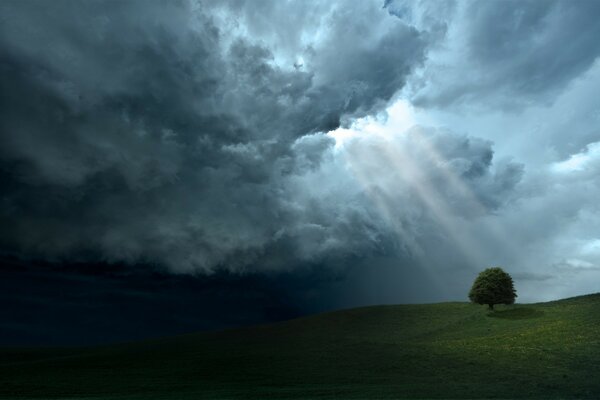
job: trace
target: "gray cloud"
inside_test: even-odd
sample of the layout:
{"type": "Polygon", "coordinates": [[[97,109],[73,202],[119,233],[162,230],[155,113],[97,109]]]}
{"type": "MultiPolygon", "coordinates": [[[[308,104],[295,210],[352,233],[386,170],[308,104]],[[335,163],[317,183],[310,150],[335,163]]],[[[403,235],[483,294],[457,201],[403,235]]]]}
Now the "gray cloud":
{"type": "Polygon", "coordinates": [[[421,77],[413,82],[415,103],[425,106],[443,107],[458,103],[499,106],[518,109],[533,103],[552,103],[572,80],[589,69],[600,54],[600,45],[597,38],[600,34],[597,19],[600,14],[600,3],[592,0],[574,1],[500,1],[488,2],[474,1],[462,3],[457,12],[448,15],[446,20],[451,29],[433,62],[426,67],[421,77]]]}
{"type": "Polygon", "coordinates": [[[527,272],[520,272],[512,274],[513,279],[520,281],[526,281],[541,282],[551,280],[556,278],[557,277],[551,274],[539,274],[527,272]]]}
{"type": "Polygon", "coordinates": [[[279,8],[258,10],[243,3],[121,3],[115,8],[103,3],[60,3],[48,10],[33,2],[4,4],[3,15],[11,15],[3,27],[3,104],[2,141],[3,227],[0,239],[5,252],[45,258],[157,264],[176,272],[287,270],[302,264],[326,264],[333,268],[346,259],[401,252],[417,258],[429,253],[441,258],[456,245],[452,230],[470,220],[495,212],[508,202],[523,172],[521,165],[508,161],[493,162],[492,144],[488,141],[419,127],[389,142],[372,136],[352,141],[341,152],[324,132],[381,109],[404,84],[410,72],[424,61],[428,37],[375,4],[302,5],[296,21],[300,34],[275,14],[293,11],[279,8]],[[274,36],[263,27],[265,19],[287,34],[274,36]],[[445,242],[445,250],[433,251],[430,243],[445,242]]]}
{"type": "Polygon", "coordinates": [[[158,263],[180,272],[237,269],[252,265],[292,264],[327,256],[339,257],[377,248],[380,234],[369,212],[349,196],[338,211],[331,206],[341,200],[325,190],[308,195],[312,175],[324,180],[327,170],[320,170],[324,157],[331,157],[332,140],[322,134],[346,121],[381,109],[404,84],[408,74],[424,60],[427,43],[420,32],[389,15],[379,4],[351,2],[329,6],[302,4],[300,15],[280,6],[269,12],[263,3],[251,7],[245,3],[137,2],[60,2],[10,1],[0,5],[2,24],[0,37],[1,77],[0,175],[3,187],[0,244],[4,252],[55,259],[65,258],[158,263]],[[286,21],[274,12],[299,15],[295,21],[286,21]],[[273,29],[259,31],[267,20],[273,29]]]}

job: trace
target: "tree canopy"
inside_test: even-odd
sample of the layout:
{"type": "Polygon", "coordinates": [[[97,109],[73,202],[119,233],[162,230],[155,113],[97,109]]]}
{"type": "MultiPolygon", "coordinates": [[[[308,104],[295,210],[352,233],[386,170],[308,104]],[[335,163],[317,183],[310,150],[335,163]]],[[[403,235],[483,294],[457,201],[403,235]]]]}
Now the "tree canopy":
{"type": "Polygon", "coordinates": [[[469,299],[473,302],[479,304],[487,304],[492,310],[495,304],[513,304],[517,296],[512,277],[501,268],[494,267],[483,270],[475,280],[469,294],[469,299]]]}

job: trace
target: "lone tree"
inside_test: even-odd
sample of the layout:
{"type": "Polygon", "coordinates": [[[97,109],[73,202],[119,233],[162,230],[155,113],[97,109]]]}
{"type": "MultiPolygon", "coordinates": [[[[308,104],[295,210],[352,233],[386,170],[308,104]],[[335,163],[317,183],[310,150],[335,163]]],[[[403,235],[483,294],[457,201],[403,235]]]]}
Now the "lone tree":
{"type": "Polygon", "coordinates": [[[469,299],[473,302],[479,304],[487,304],[492,311],[495,304],[513,304],[517,296],[514,288],[513,281],[510,275],[498,267],[486,269],[480,273],[474,282],[469,294],[469,299]]]}

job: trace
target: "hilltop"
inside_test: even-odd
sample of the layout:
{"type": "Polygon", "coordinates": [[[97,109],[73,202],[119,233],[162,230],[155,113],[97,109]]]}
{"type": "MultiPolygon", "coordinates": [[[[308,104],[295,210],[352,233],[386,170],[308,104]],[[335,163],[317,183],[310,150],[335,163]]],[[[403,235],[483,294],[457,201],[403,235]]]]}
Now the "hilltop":
{"type": "Polygon", "coordinates": [[[218,332],[194,334],[126,344],[79,348],[6,348],[0,350],[0,398],[5,399],[92,399],[299,398],[600,398],[600,293],[551,302],[498,307],[497,312],[489,313],[486,307],[466,303],[378,306],[331,312],[273,324],[218,332]]]}

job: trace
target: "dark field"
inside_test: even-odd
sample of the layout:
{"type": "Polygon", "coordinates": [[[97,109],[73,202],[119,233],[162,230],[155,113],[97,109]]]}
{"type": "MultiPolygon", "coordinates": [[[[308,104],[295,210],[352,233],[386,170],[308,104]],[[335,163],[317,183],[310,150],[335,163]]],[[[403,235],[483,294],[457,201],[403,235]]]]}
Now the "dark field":
{"type": "Polygon", "coordinates": [[[194,334],[136,343],[84,348],[0,349],[0,399],[124,399],[312,398],[600,398],[600,293],[555,302],[497,307],[497,311],[489,313],[485,307],[464,303],[453,303],[367,307],[318,315],[276,324],[212,333],[194,334]]]}

